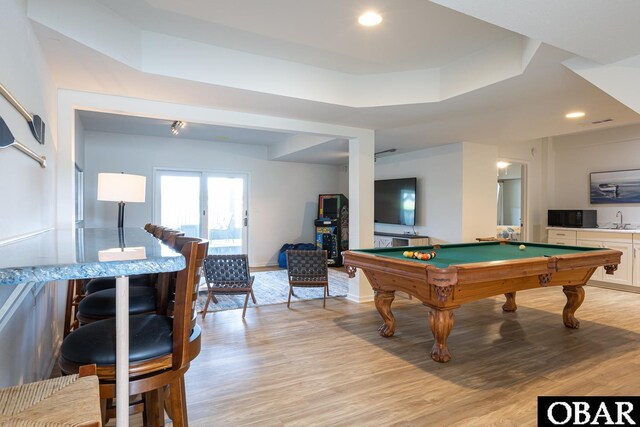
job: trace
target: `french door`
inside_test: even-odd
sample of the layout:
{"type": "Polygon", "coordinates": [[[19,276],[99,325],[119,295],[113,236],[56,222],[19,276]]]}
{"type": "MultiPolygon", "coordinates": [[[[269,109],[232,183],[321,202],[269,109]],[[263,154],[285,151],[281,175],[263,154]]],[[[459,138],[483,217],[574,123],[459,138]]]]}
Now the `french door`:
{"type": "Polygon", "coordinates": [[[209,240],[209,254],[220,254],[247,253],[248,241],[247,175],[236,173],[218,173],[198,171],[187,171],[156,169],[154,179],[154,223],[181,230],[188,236],[198,236],[209,240]]]}

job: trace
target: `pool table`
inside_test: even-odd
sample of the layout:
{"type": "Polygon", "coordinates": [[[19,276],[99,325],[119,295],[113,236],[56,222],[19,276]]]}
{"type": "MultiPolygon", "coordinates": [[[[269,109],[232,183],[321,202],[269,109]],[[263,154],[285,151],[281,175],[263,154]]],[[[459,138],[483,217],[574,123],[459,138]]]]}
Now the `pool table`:
{"type": "Polygon", "coordinates": [[[515,298],[517,291],[545,287],[562,286],[567,299],[563,312],[563,320],[566,327],[579,328],[579,322],[573,315],[583,302],[585,293],[583,286],[599,266],[603,266],[608,274],[613,274],[620,262],[621,252],[617,250],[532,243],[495,241],[487,242],[411,247],[381,248],[343,251],[343,262],[350,277],[354,277],[356,270],[360,268],[373,288],[375,305],[384,322],[379,331],[381,336],[390,337],[395,333],[396,323],[390,308],[397,290],[410,294],[430,308],[428,322],[435,340],[431,353],[432,359],[438,362],[447,362],[452,358],[447,346],[447,338],[454,324],[453,310],[465,303],[501,294],[505,295],[506,301],[502,307],[504,311],[511,312],[517,309],[515,298]],[[420,260],[403,257],[403,251],[436,252],[436,257],[430,260],[420,260]]]}

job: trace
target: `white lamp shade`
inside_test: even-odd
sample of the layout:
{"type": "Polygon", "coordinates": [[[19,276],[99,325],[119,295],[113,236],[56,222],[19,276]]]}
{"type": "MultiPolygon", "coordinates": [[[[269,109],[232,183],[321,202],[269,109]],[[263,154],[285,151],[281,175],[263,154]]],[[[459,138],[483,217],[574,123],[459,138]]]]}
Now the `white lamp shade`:
{"type": "Polygon", "coordinates": [[[132,202],[137,202],[141,203],[145,202],[146,184],[146,177],[144,176],[116,173],[98,173],[98,182],[97,199],[101,201],[132,202]]]}

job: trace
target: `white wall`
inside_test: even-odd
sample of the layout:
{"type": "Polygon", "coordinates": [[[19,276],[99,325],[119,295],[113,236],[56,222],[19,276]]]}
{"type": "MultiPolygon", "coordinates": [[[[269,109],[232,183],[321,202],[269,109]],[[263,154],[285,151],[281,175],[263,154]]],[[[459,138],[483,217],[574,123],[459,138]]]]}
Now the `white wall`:
{"type": "MultiPolygon", "coordinates": [[[[418,181],[416,226],[415,230],[418,234],[429,236],[432,243],[445,243],[474,242],[477,237],[495,236],[497,220],[496,197],[496,184],[497,180],[496,165],[499,150],[498,146],[463,142],[392,156],[386,156],[377,160],[375,168],[375,179],[383,179],[417,177],[418,181]]],[[[412,227],[384,224],[375,224],[375,230],[382,232],[401,233],[413,231],[412,227]]]]}
{"type": "MultiPolygon", "coordinates": [[[[48,166],[44,170],[35,162],[14,148],[0,149],[0,198],[2,205],[0,212],[0,243],[14,237],[40,231],[53,226],[55,209],[56,125],[55,90],[45,60],[30,23],[26,16],[26,2],[22,0],[4,0],[0,17],[0,81],[28,111],[41,117],[46,125],[45,146],[38,144],[32,135],[25,120],[4,98],[0,97],[0,115],[8,125],[15,138],[39,154],[47,157],[48,166]]],[[[43,287],[34,285],[6,287],[0,294],[0,343],[0,387],[38,380],[48,377],[53,360],[53,356],[61,338],[60,296],[57,292],[62,288],[51,283],[43,287]]]]}
{"type": "Polygon", "coordinates": [[[593,172],[610,171],[630,169],[640,169],[640,126],[633,125],[586,133],[574,134],[553,138],[554,168],[555,179],[554,183],[555,191],[549,203],[549,209],[596,209],[598,213],[598,223],[604,226],[619,221],[615,213],[620,210],[624,216],[624,221],[640,228],[640,204],[590,204],[589,185],[589,174],[593,172]]]}
{"type": "Polygon", "coordinates": [[[188,140],[168,137],[163,138],[96,132],[85,132],[85,227],[111,227],[117,222],[117,206],[113,203],[96,201],[97,177],[98,172],[124,172],[147,176],[147,202],[143,204],[126,204],[125,226],[141,226],[153,220],[153,171],[155,167],[198,170],[217,172],[243,172],[249,174],[249,253],[251,266],[277,265],[277,252],[283,243],[315,241],[313,221],[317,215],[318,194],[339,192],[338,166],[321,165],[271,161],[267,160],[267,150],[265,146],[188,140]]]}
{"type": "Polygon", "coordinates": [[[462,234],[460,242],[474,242],[477,237],[492,237],[496,235],[497,215],[497,199],[496,195],[497,173],[496,165],[498,153],[497,146],[463,142],[462,193],[462,234]]]}
{"type": "MultiPolygon", "coordinates": [[[[463,143],[436,147],[404,154],[382,157],[377,160],[375,166],[375,179],[386,179],[416,177],[418,186],[416,196],[417,210],[415,231],[419,234],[429,236],[433,243],[441,242],[450,243],[462,241],[462,217],[463,143]]],[[[383,232],[400,233],[412,231],[412,227],[396,225],[376,224],[374,230],[383,232]]]]}
{"type": "Polygon", "coordinates": [[[48,167],[43,169],[34,161],[14,148],[6,148],[0,151],[0,196],[3,206],[0,210],[0,239],[18,236],[51,227],[54,221],[55,186],[55,142],[52,138],[55,120],[53,84],[41,50],[31,26],[25,15],[25,1],[8,0],[3,2],[0,18],[0,82],[28,111],[41,117],[46,125],[46,143],[43,147],[34,139],[25,120],[4,98],[0,97],[0,114],[10,129],[16,139],[39,154],[47,157],[48,167]]]}

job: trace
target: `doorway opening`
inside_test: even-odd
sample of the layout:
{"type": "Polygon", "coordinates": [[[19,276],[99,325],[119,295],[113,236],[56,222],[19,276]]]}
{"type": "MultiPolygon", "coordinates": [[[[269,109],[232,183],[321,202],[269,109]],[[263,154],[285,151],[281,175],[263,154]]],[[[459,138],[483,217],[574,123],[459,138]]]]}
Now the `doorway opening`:
{"type": "Polygon", "coordinates": [[[524,222],[526,200],[525,193],[525,165],[520,163],[502,161],[498,162],[497,185],[497,237],[515,241],[521,241],[525,240],[525,220],[524,222]]]}

